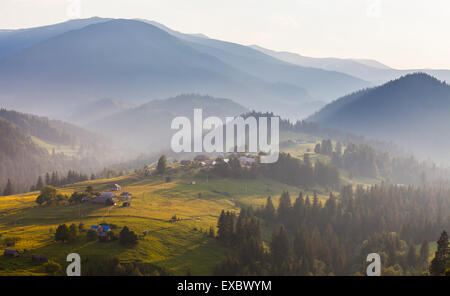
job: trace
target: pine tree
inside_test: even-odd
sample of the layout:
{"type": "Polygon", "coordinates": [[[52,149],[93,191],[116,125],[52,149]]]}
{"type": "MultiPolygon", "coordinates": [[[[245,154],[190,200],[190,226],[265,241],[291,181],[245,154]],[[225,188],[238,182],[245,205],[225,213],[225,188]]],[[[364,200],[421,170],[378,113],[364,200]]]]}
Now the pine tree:
{"type": "Polygon", "coordinates": [[[167,165],[167,159],[165,155],[162,155],[159,159],[157,164],[157,168],[156,169],[159,174],[164,175],[165,171],[166,173],[167,165]]]}
{"type": "Polygon", "coordinates": [[[437,250],[436,250],[434,259],[431,261],[430,270],[430,274],[437,276],[437,275],[441,275],[445,270],[446,263],[449,256],[449,248],[448,244],[449,244],[448,236],[446,232],[447,231],[443,231],[438,241],[437,242],[437,250]]]}
{"type": "Polygon", "coordinates": [[[225,221],[225,214],[224,210],[222,210],[218,220],[218,224],[217,227],[218,229],[217,234],[218,238],[220,241],[224,241],[225,239],[225,225],[224,227],[225,221]]]}
{"type": "Polygon", "coordinates": [[[278,217],[282,222],[286,223],[289,221],[291,210],[291,201],[290,197],[289,192],[285,191],[283,191],[280,198],[278,210],[278,217]]]}
{"type": "Polygon", "coordinates": [[[270,244],[270,248],[272,259],[273,265],[280,266],[288,260],[289,256],[289,243],[286,229],[282,224],[279,229],[274,231],[272,235],[271,243],[270,244]]]}
{"type": "Polygon", "coordinates": [[[274,221],[273,220],[275,216],[275,208],[272,201],[271,197],[270,196],[267,198],[266,205],[264,211],[264,215],[267,220],[272,221],[274,221]]]}
{"type": "Polygon", "coordinates": [[[50,184],[51,182],[51,181],[49,173],[47,172],[45,176],[45,185],[52,185],[50,184]]]}
{"type": "Polygon", "coordinates": [[[8,179],[6,186],[3,192],[3,195],[6,196],[14,194],[14,191],[12,183],[10,179],[8,179]]]}
{"type": "Polygon", "coordinates": [[[39,176],[35,187],[36,190],[41,190],[44,186],[44,184],[41,176],[39,176]]]}
{"type": "Polygon", "coordinates": [[[52,186],[58,186],[59,184],[59,178],[58,173],[54,171],[53,173],[52,171],[52,174],[51,181],[50,181],[52,186]]]}
{"type": "Polygon", "coordinates": [[[306,233],[306,229],[303,227],[297,229],[294,239],[294,255],[297,260],[306,258],[307,254],[306,253],[306,240],[307,238],[306,233]]]}

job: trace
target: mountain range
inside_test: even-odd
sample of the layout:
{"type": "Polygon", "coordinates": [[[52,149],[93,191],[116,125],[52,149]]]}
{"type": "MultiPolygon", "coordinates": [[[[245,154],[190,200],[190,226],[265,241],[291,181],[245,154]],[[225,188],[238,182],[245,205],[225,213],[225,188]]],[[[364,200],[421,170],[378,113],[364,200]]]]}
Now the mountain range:
{"type": "Polygon", "coordinates": [[[308,57],[295,53],[270,50],[253,44],[251,47],[266,54],[289,63],[305,67],[310,67],[332,71],[342,72],[370,82],[376,86],[405,75],[419,72],[428,74],[436,77],[441,80],[450,81],[450,71],[441,69],[415,69],[401,70],[392,68],[375,60],[365,59],[353,59],[331,58],[318,58],[308,57]]]}
{"type": "Polygon", "coordinates": [[[248,112],[248,109],[228,99],[218,98],[193,94],[184,94],[172,98],[161,100],[153,100],[147,103],[141,105],[89,123],[86,127],[97,132],[105,135],[112,139],[121,139],[117,142],[125,152],[129,155],[140,153],[149,153],[162,151],[170,148],[171,137],[177,131],[171,129],[171,123],[174,118],[178,116],[184,116],[188,118],[193,122],[194,108],[202,109],[203,117],[216,116],[223,119],[226,117],[233,117],[248,112]]]}
{"type": "Polygon", "coordinates": [[[450,142],[450,86],[444,82],[424,73],[416,73],[404,76],[380,86],[359,91],[335,100],[307,119],[318,123],[322,125],[358,133],[371,137],[390,140],[400,144],[407,149],[422,157],[429,157],[434,160],[449,162],[448,149],[450,142]]]}
{"type": "Polygon", "coordinates": [[[364,80],[342,73],[298,66],[277,59],[246,46],[207,38],[201,35],[187,35],[141,20],[106,19],[94,18],[68,22],[40,28],[8,32],[0,41],[0,97],[4,105],[21,110],[61,117],[68,116],[67,110],[107,97],[114,97],[137,104],[153,99],[161,99],[184,93],[199,93],[230,98],[249,108],[274,111],[289,116],[304,116],[312,110],[303,110],[309,106],[318,106],[317,101],[327,101],[370,84],[364,80]]]}

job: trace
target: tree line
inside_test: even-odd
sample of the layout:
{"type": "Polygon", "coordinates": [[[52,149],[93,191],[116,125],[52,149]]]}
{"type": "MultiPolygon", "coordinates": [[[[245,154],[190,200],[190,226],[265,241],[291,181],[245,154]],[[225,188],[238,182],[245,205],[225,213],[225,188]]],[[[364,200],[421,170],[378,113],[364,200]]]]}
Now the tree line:
{"type": "Polygon", "coordinates": [[[338,168],[319,161],[312,164],[309,158],[309,154],[305,154],[303,160],[293,157],[289,154],[284,153],[280,153],[278,161],[274,163],[266,164],[259,164],[257,163],[250,168],[243,168],[237,157],[231,157],[227,163],[223,158],[216,158],[216,163],[212,171],[213,174],[223,177],[243,178],[254,178],[260,176],[271,178],[289,185],[300,186],[314,186],[316,185],[325,187],[336,188],[339,184],[340,180],[338,168]]]}
{"type": "MultiPolygon", "coordinates": [[[[301,193],[293,200],[288,192],[283,192],[276,208],[272,198],[268,197],[264,207],[255,209],[249,208],[242,210],[238,217],[231,213],[223,212],[218,221],[218,240],[235,250],[232,255],[227,255],[214,270],[215,275],[356,275],[365,273],[365,258],[370,253],[379,253],[382,259],[382,275],[419,275],[429,271],[429,242],[435,240],[443,230],[450,226],[450,191],[444,188],[403,186],[384,183],[366,188],[362,187],[343,186],[338,195],[331,194],[326,200],[320,200],[317,195],[308,196],[301,193]],[[263,250],[262,228],[272,232],[272,237],[263,239],[269,246],[269,250],[263,250]]],[[[441,261],[448,259],[448,248],[439,254],[447,254],[441,261]]]]}

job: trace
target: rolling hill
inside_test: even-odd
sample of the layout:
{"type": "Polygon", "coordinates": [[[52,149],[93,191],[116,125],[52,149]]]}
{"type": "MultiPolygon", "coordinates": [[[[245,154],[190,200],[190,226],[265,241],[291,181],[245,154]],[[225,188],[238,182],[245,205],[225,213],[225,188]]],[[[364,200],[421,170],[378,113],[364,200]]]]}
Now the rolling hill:
{"type": "Polygon", "coordinates": [[[160,99],[184,93],[201,93],[232,98],[246,107],[264,111],[269,110],[292,117],[304,116],[321,100],[327,101],[371,84],[360,79],[341,73],[297,66],[279,60],[246,46],[207,38],[201,35],[189,35],[175,32],[165,27],[140,20],[106,19],[94,18],[21,31],[11,31],[0,39],[0,45],[6,48],[0,59],[0,96],[6,106],[19,110],[64,118],[69,115],[67,110],[92,102],[96,98],[119,97],[134,103],[142,103],[151,99],[160,99]]]}
{"type": "Polygon", "coordinates": [[[17,191],[29,190],[29,186],[35,184],[38,176],[53,171],[65,172],[70,169],[86,173],[100,170],[118,155],[112,142],[101,136],[65,122],[53,120],[43,117],[8,110],[0,109],[0,134],[2,140],[0,146],[0,186],[2,187],[8,178],[12,180],[17,191]]]}
{"type": "Polygon", "coordinates": [[[378,87],[363,90],[336,100],[308,118],[308,120],[317,122],[324,126],[333,127],[383,139],[391,140],[402,145],[407,149],[422,157],[429,157],[436,161],[449,161],[447,148],[450,143],[450,86],[425,73],[416,73],[407,75],[378,87]]]}
{"type": "Polygon", "coordinates": [[[64,22],[57,25],[51,25],[33,28],[13,30],[0,31],[0,59],[7,57],[33,45],[72,30],[76,30],[84,27],[88,25],[103,22],[109,19],[94,17],[93,18],[83,19],[77,19],[64,22]]]}
{"type": "Polygon", "coordinates": [[[102,118],[107,117],[120,112],[130,109],[133,105],[123,102],[122,100],[111,98],[103,98],[105,99],[96,100],[92,102],[82,105],[74,109],[71,113],[66,120],[82,126],[88,124],[93,121],[96,121],[102,118]]]}
{"type": "Polygon", "coordinates": [[[141,152],[158,152],[162,150],[170,148],[170,140],[175,131],[170,128],[172,120],[177,116],[185,116],[192,119],[195,107],[203,109],[203,118],[210,116],[216,116],[222,118],[229,116],[235,116],[248,111],[248,109],[228,99],[215,98],[208,96],[204,96],[192,94],[186,94],[163,100],[154,100],[139,106],[92,122],[87,125],[88,128],[95,131],[106,135],[111,138],[121,138],[119,143],[130,154],[141,152]]]}
{"type": "Polygon", "coordinates": [[[303,100],[308,96],[304,89],[293,89],[288,97],[280,94],[280,87],[238,70],[215,57],[198,52],[184,42],[156,27],[139,21],[125,20],[112,20],[84,27],[79,30],[69,31],[25,49],[5,59],[0,61],[0,75],[3,94],[11,97],[12,104],[26,106],[36,113],[63,112],[87,102],[96,97],[121,97],[133,102],[143,102],[155,98],[162,98],[183,93],[195,92],[215,94],[222,96],[231,96],[243,104],[253,104],[266,108],[272,105],[275,97],[283,97],[294,102],[303,100]]]}
{"type": "Polygon", "coordinates": [[[370,85],[370,83],[349,75],[341,73],[336,69],[323,70],[319,67],[307,66],[299,66],[293,63],[286,62],[281,59],[275,58],[270,55],[261,52],[251,47],[196,35],[185,34],[172,30],[161,24],[154,22],[149,22],[176,37],[186,41],[197,50],[203,53],[214,56],[234,67],[251,74],[252,75],[279,85],[287,89],[296,87],[306,89],[311,96],[316,100],[329,101],[339,96],[370,85]]]}

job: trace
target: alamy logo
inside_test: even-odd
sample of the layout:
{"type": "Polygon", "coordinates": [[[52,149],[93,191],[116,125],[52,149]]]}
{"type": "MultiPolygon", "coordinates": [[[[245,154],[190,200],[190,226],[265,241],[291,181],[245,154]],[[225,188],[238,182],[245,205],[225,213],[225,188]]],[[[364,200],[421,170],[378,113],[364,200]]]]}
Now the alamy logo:
{"type": "Polygon", "coordinates": [[[368,264],[366,271],[367,276],[380,276],[381,274],[381,258],[379,254],[377,253],[371,253],[367,256],[366,260],[368,264]]]}
{"type": "Polygon", "coordinates": [[[177,117],[172,120],[171,129],[179,129],[173,136],[171,142],[171,147],[173,151],[177,153],[184,152],[202,152],[213,153],[234,152],[236,148],[238,152],[263,153],[260,158],[260,163],[273,163],[277,161],[279,156],[279,117],[260,117],[256,118],[252,116],[244,118],[242,117],[226,117],[224,123],[221,118],[212,116],[203,119],[202,109],[194,109],[193,126],[189,118],[182,116],[177,117]],[[205,129],[208,133],[204,134],[205,129]]]}
{"type": "Polygon", "coordinates": [[[69,255],[68,253],[66,260],[71,263],[67,266],[66,271],[67,276],[81,276],[81,259],[79,254],[75,253],[70,253],[69,255]]]}

